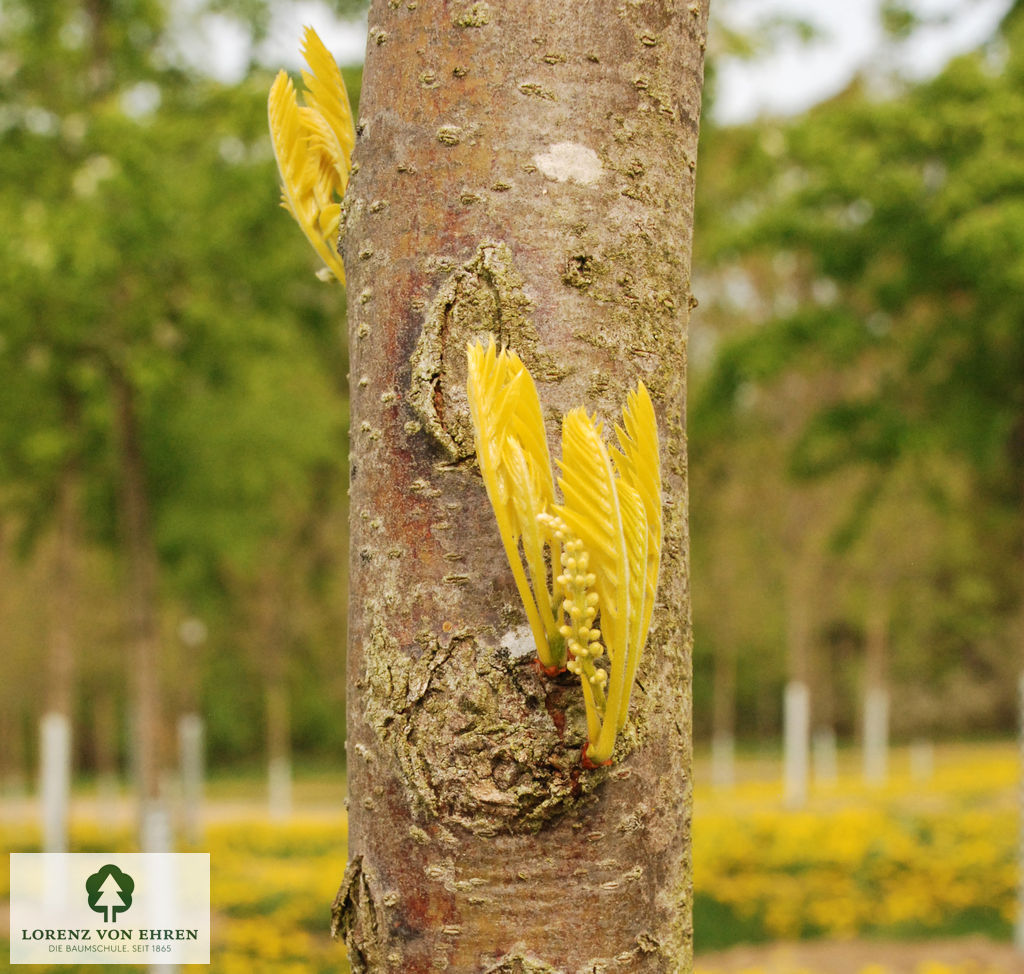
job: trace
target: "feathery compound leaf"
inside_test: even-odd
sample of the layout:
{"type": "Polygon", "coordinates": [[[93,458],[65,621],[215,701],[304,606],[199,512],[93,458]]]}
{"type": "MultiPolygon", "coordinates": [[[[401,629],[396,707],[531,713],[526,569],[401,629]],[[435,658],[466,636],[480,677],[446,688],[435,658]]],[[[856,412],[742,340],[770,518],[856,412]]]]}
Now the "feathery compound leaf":
{"type": "Polygon", "coordinates": [[[616,432],[622,452],[612,451],[617,470],[624,483],[628,484],[638,493],[643,505],[647,529],[647,560],[645,572],[646,579],[642,625],[638,636],[641,645],[645,642],[653,610],[659,570],[662,541],[662,519],[661,478],[657,423],[652,402],[645,386],[641,381],[636,389],[630,393],[623,411],[624,430],[616,426],[616,432]]]}
{"type": "Polygon", "coordinates": [[[506,439],[511,437],[516,440],[529,463],[541,501],[546,505],[553,502],[554,494],[550,459],[539,398],[531,376],[515,352],[504,349],[498,354],[492,337],[486,349],[480,344],[468,345],[467,350],[469,373],[467,390],[478,456],[483,452],[490,467],[495,470],[500,469],[506,439]]]}
{"type": "Polygon", "coordinates": [[[609,717],[616,722],[616,729],[621,730],[628,718],[628,709],[634,677],[644,644],[643,624],[646,592],[646,573],[648,554],[648,528],[643,503],[639,494],[634,488],[620,478],[617,483],[617,487],[629,570],[629,616],[627,624],[628,647],[624,686],[618,699],[619,707],[618,713],[609,717]]]}
{"type": "Polygon", "coordinates": [[[330,152],[335,165],[341,195],[346,187],[351,166],[351,156],[355,142],[355,133],[351,109],[343,77],[333,57],[314,30],[310,27],[305,27],[302,52],[311,71],[301,73],[307,91],[304,99],[307,107],[322,118],[333,137],[333,146],[330,152]]]}
{"type": "Polygon", "coordinates": [[[300,107],[294,86],[284,70],[279,72],[271,88],[268,103],[270,134],[282,182],[282,204],[292,215],[331,273],[343,283],[345,270],[335,248],[340,212],[339,201],[346,189],[355,137],[348,99],[339,69],[312,28],[305,29],[304,53],[313,70],[302,74],[307,87],[305,107],[300,107]]]}
{"type": "Polygon", "coordinates": [[[514,381],[517,375],[512,358],[503,350],[499,356],[492,337],[487,348],[479,344],[467,345],[468,376],[467,381],[467,396],[474,429],[475,447],[482,471],[486,465],[488,473],[497,471],[501,463],[501,456],[519,394],[520,383],[514,381]]]}
{"type": "Polygon", "coordinates": [[[507,474],[512,504],[516,515],[516,528],[522,543],[523,552],[530,575],[532,590],[541,620],[552,619],[552,627],[546,627],[546,641],[549,641],[554,621],[551,595],[548,589],[547,564],[544,553],[545,546],[550,538],[536,516],[547,509],[546,491],[551,485],[550,465],[545,469],[547,484],[531,455],[524,450],[522,443],[513,436],[506,437],[503,464],[507,474]]]}
{"type": "Polygon", "coordinates": [[[551,534],[536,519],[552,503],[554,494],[549,456],[539,400],[533,380],[517,355],[505,349],[498,353],[492,336],[487,347],[475,343],[467,346],[468,377],[467,391],[478,461],[507,557],[529,621],[541,662],[548,667],[561,666],[562,638],[558,632],[547,580],[548,570],[543,547],[553,545],[551,534]],[[528,582],[519,553],[520,539],[530,578],[528,582]]]}
{"type": "MultiPolygon", "coordinates": [[[[595,762],[609,761],[614,745],[620,711],[627,706],[631,688],[626,683],[630,665],[630,561],[623,513],[611,460],[598,424],[581,409],[573,409],[564,418],[560,485],[565,502],[555,510],[588,552],[590,571],[596,576],[595,587],[599,599],[601,628],[609,654],[610,668],[605,718],[597,741],[592,741],[588,757],[595,762]]],[[[635,513],[636,503],[626,510],[627,519],[635,513]]],[[[631,534],[636,527],[630,524],[631,534]]]]}
{"type": "MultiPolygon", "coordinates": [[[[596,585],[603,612],[614,615],[626,602],[618,596],[628,570],[622,524],[612,466],[598,426],[582,408],[569,411],[563,421],[562,458],[559,464],[562,473],[559,480],[565,503],[555,508],[573,534],[582,541],[591,558],[590,568],[597,576],[596,585]]],[[[611,636],[606,620],[605,633],[611,636]]]]}

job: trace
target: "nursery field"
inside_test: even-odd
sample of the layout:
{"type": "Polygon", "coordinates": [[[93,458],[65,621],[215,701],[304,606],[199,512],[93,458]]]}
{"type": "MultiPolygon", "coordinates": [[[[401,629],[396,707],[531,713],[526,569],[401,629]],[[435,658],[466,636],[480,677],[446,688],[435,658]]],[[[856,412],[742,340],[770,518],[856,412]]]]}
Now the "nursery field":
{"type": "MultiPolygon", "coordinates": [[[[859,782],[851,762],[834,783],[814,787],[808,807],[796,812],[782,807],[775,762],[750,758],[739,762],[737,787],[714,791],[698,782],[695,806],[695,919],[699,974],[1017,974],[1024,964],[1009,944],[1016,911],[1017,759],[1012,745],[950,745],[936,750],[933,774],[926,780],[912,778],[906,753],[895,751],[890,784],[869,790],[859,782]]],[[[202,850],[211,852],[214,948],[211,969],[218,974],[264,971],[280,974],[318,974],[343,970],[343,948],[327,937],[329,907],[344,871],[346,826],[340,811],[340,784],[299,787],[299,809],[290,821],[266,823],[252,785],[223,783],[211,787],[202,850]]],[[[87,795],[77,803],[71,844],[75,852],[131,848],[127,809],[115,832],[100,830],[87,795]]],[[[0,811],[0,824],[7,852],[38,849],[38,831],[25,815],[30,806],[7,804],[0,811]]],[[[24,967],[25,970],[70,972],[77,967],[24,967]]],[[[0,902],[7,896],[7,874],[0,871],[0,902]]]]}

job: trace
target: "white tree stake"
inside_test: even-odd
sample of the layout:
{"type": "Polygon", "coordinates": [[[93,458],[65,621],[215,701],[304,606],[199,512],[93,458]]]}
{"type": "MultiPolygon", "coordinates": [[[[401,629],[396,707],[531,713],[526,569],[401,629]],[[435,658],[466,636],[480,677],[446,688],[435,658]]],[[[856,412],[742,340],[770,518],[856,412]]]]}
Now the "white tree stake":
{"type": "Polygon", "coordinates": [[[810,696],[807,684],[801,681],[792,681],[786,685],[784,701],[784,765],[783,776],[785,804],[792,808],[803,807],[807,802],[810,749],[810,696]]]}
{"type": "Polygon", "coordinates": [[[53,853],[67,852],[71,777],[71,731],[69,718],[63,713],[49,712],[42,717],[40,730],[41,738],[40,793],[43,839],[43,851],[53,853]]]}
{"type": "Polygon", "coordinates": [[[872,785],[883,785],[887,779],[888,762],[889,713],[890,709],[889,694],[886,688],[879,686],[872,686],[867,691],[865,698],[863,733],[863,774],[865,782],[872,785]]]}
{"type": "Polygon", "coordinates": [[[735,783],[735,744],[734,737],[730,732],[715,732],[712,739],[711,770],[712,785],[716,788],[731,788],[735,783]]]}
{"type": "Polygon", "coordinates": [[[290,761],[285,757],[277,757],[270,760],[268,772],[269,812],[271,818],[276,821],[288,820],[292,812],[292,774],[290,761]]]}
{"type": "Polygon", "coordinates": [[[925,782],[931,779],[934,772],[934,744],[930,739],[918,738],[911,743],[909,756],[911,777],[916,782],[925,782]]]}
{"type": "Polygon", "coordinates": [[[202,835],[201,820],[203,793],[204,762],[203,747],[203,720],[198,714],[190,713],[180,716],[178,724],[178,729],[183,816],[182,818],[184,833],[190,843],[199,844],[202,835]]]}
{"type": "Polygon", "coordinates": [[[822,727],[814,732],[812,739],[812,762],[814,779],[816,783],[829,786],[835,785],[838,779],[838,764],[836,735],[833,727],[822,727]]]}

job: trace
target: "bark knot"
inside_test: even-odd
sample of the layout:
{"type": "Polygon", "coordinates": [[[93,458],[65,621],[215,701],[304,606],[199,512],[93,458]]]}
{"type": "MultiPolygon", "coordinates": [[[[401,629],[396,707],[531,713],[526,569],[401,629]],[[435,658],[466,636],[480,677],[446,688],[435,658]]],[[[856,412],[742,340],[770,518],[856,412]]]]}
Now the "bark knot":
{"type": "Polygon", "coordinates": [[[383,606],[375,605],[369,644],[364,647],[364,669],[360,682],[365,718],[396,763],[420,820],[440,819],[482,835],[533,831],[588,795],[608,777],[606,769],[580,774],[579,757],[585,720],[578,697],[557,681],[539,675],[530,658],[512,655],[507,648],[488,645],[479,635],[460,630],[444,640],[424,639],[422,645],[403,647],[389,629],[383,606]],[[558,711],[560,720],[552,719],[551,710],[558,711]]]}
{"type": "Polygon", "coordinates": [[[538,351],[539,335],[528,313],[531,303],[524,290],[524,281],[516,270],[510,249],[503,243],[482,240],[472,258],[453,271],[439,289],[427,312],[412,358],[411,386],[408,401],[426,431],[444,450],[450,460],[463,461],[474,455],[472,426],[466,392],[467,367],[465,351],[468,342],[494,335],[497,342],[515,349],[536,379],[548,382],[562,377],[566,371],[558,367],[551,356],[538,351]]]}
{"type": "Polygon", "coordinates": [[[356,856],[348,864],[340,887],[331,908],[331,937],[341,936],[346,944],[350,966],[353,974],[365,974],[381,970],[381,942],[377,909],[363,867],[363,856],[356,856]]]}

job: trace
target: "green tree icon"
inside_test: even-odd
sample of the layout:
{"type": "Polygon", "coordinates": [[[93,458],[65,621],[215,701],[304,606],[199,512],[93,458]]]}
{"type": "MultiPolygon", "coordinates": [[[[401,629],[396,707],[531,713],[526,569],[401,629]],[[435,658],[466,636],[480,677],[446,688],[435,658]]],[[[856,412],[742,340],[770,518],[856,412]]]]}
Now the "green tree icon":
{"type": "Polygon", "coordinates": [[[108,864],[103,866],[86,880],[86,889],[89,908],[98,913],[104,913],[104,922],[116,922],[117,914],[128,910],[132,904],[132,896],[135,886],[133,878],[113,864],[108,864]]]}

